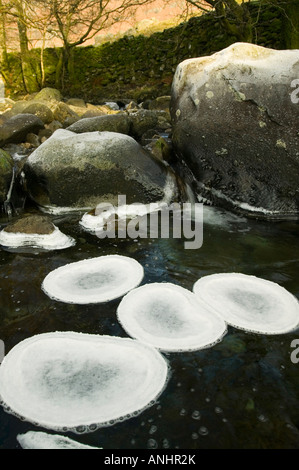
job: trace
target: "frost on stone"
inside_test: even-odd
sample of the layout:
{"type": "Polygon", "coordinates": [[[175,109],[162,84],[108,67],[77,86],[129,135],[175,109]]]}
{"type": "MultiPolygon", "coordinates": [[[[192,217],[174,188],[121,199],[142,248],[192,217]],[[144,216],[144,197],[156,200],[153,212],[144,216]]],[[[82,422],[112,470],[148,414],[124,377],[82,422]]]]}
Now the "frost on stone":
{"type": "Polygon", "coordinates": [[[0,245],[6,248],[16,249],[19,248],[33,248],[47,250],[52,250],[65,249],[75,245],[75,240],[71,237],[62,233],[57,226],[51,234],[37,234],[19,233],[7,232],[3,229],[0,233],[0,245]]]}
{"type": "Polygon", "coordinates": [[[226,323],[205,304],[196,298],[194,294],[183,287],[169,283],[153,283],[144,285],[133,290],[126,295],[120,303],[117,312],[118,319],[123,327],[130,336],[149,344],[163,351],[176,352],[197,350],[211,346],[220,340],[226,333],[226,323]]]}
{"type": "Polygon", "coordinates": [[[118,206],[112,206],[112,204],[108,204],[106,209],[100,212],[100,211],[94,215],[90,213],[85,213],[82,217],[79,223],[86,231],[99,234],[105,230],[109,231],[109,227],[113,230],[117,222],[120,221],[124,222],[132,219],[144,217],[153,212],[157,212],[163,209],[168,205],[164,202],[153,202],[155,203],[143,204],[139,203],[131,204],[125,204],[118,206]]]}
{"type": "Polygon", "coordinates": [[[54,332],[41,334],[28,338],[17,345],[7,354],[0,367],[0,394],[2,406],[9,412],[38,426],[60,432],[72,431],[78,433],[91,432],[102,426],[108,426],[136,415],[153,403],[164,389],[168,376],[168,363],[156,349],[132,339],[70,332],[54,332]]]}
{"type": "Polygon", "coordinates": [[[62,266],[49,273],[44,280],[42,284],[43,291],[51,298],[62,302],[78,304],[85,304],[105,302],[115,299],[123,295],[140,284],[144,274],[143,267],[134,259],[129,257],[117,255],[109,255],[88,259],[62,266]]]}
{"type": "Polygon", "coordinates": [[[205,302],[217,312],[229,324],[237,328],[258,333],[269,334],[281,334],[286,333],[295,329],[299,326],[299,303],[295,296],[290,293],[284,288],[274,282],[253,276],[237,273],[224,273],[205,276],[196,281],[193,287],[193,291],[197,297],[205,302]]]}
{"type": "Polygon", "coordinates": [[[17,440],[23,449],[64,449],[68,450],[79,449],[101,449],[101,447],[95,447],[83,444],[64,436],[56,434],[50,434],[43,432],[28,431],[26,434],[17,434],[17,440]]]}

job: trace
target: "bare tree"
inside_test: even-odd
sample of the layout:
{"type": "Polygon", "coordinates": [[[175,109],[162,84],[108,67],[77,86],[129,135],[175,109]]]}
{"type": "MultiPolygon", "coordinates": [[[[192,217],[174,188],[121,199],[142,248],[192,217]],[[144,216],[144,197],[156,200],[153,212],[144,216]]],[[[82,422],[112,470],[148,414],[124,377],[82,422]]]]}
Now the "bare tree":
{"type": "Polygon", "coordinates": [[[36,10],[46,12],[48,16],[48,30],[61,41],[62,48],[60,60],[57,69],[57,76],[62,86],[66,77],[72,76],[72,71],[74,66],[73,55],[74,48],[83,44],[94,37],[100,31],[114,24],[125,20],[139,7],[154,0],[35,0],[36,10]]]}

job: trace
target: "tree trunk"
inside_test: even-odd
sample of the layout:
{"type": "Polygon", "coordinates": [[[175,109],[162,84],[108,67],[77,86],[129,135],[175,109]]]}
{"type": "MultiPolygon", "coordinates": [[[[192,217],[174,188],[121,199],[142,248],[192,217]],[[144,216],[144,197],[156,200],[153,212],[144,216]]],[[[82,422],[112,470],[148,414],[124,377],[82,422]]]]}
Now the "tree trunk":
{"type": "Polygon", "coordinates": [[[68,44],[65,44],[61,51],[59,58],[58,64],[56,69],[56,73],[55,86],[59,89],[64,90],[65,86],[69,80],[70,83],[73,79],[74,73],[74,48],[68,44]]]}

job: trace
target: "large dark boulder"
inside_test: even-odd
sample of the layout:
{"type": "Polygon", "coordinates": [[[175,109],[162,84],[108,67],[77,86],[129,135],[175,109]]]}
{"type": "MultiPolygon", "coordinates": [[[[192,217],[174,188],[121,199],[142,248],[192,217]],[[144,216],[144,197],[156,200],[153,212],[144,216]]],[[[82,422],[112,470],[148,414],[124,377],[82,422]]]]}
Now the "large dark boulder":
{"type": "Polygon", "coordinates": [[[44,124],[39,117],[32,114],[19,114],[12,117],[3,123],[3,124],[0,128],[0,148],[9,143],[20,143],[25,141],[27,134],[32,133],[38,134],[39,130],[44,129],[44,124]]]}
{"type": "Polygon", "coordinates": [[[299,105],[296,101],[296,80],[299,76],[299,50],[278,51],[243,43],[237,43],[212,56],[186,60],[178,66],[172,85],[171,112],[173,127],[173,145],[178,156],[191,170],[196,180],[196,190],[201,196],[210,200],[214,203],[249,216],[271,219],[297,218],[299,214],[299,140],[298,135],[299,105]]]}
{"type": "Polygon", "coordinates": [[[146,151],[131,137],[123,134],[111,132],[93,132],[77,134],[67,130],[57,130],[52,136],[30,155],[24,167],[29,192],[32,199],[41,206],[49,208],[62,208],[82,209],[95,208],[100,202],[108,202],[116,205],[118,201],[118,195],[125,195],[127,204],[136,202],[147,203],[163,199],[170,187],[176,196],[176,181],[173,174],[169,168],[146,151]]]}

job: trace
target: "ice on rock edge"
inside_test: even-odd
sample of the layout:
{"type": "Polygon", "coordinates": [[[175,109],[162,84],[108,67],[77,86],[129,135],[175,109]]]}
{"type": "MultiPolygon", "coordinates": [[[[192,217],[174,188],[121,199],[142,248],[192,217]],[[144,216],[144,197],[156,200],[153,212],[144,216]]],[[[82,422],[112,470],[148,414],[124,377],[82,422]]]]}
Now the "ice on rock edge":
{"type": "Polygon", "coordinates": [[[132,289],[139,285],[144,275],[144,270],[140,263],[134,259],[129,257],[118,255],[108,255],[95,258],[87,259],[77,262],[68,264],[58,268],[48,274],[42,284],[43,291],[51,298],[61,302],[79,304],[87,304],[105,302],[118,298],[125,294],[132,289]]]}
{"type": "Polygon", "coordinates": [[[212,311],[205,303],[200,300],[190,291],[180,286],[169,283],[146,284],[131,291],[121,301],[117,310],[117,317],[123,327],[130,336],[164,351],[173,352],[198,350],[209,347],[221,340],[227,331],[226,324],[223,319],[212,311]]]}
{"type": "Polygon", "coordinates": [[[82,218],[79,223],[86,231],[93,232],[99,232],[104,231],[106,224],[108,224],[111,219],[114,221],[119,219],[122,220],[133,219],[137,217],[142,217],[153,212],[156,212],[164,209],[168,205],[164,202],[155,202],[157,203],[141,204],[137,203],[133,204],[124,205],[117,207],[112,207],[96,215],[93,215],[88,213],[84,214],[82,218]]]}
{"type": "Polygon", "coordinates": [[[193,287],[193,291],[198,298],[205,302],[229,324],[237,328],[263,334],[281,334],[289,332],[299,327],[299,303],[297,299],[283,287],[274,282],[253,276],[240,273],[224,273],[205,276],[196,281],[193,287]]]}
{"type": "Polygon", "coordinates": [[[64,449],[68,450],[77,449],[102,449],[99,447],[95,447],[83,444],[64,436],[56,434],[50,434],[43,432],[28,431],[26,434],[17,434],[17,440],[23,449],[64,449]]]}
{"type": "Polygon", "coordinates": [[[37,335],[27,339],[17,345],[7,354],[0,367],[0,391],[1,403],[7,411],[36,425],[56,431],[91,432],[100,427],[112,425],[117,421],[130,418],[153,404],[165,387],[168,377],[168,363],[156,349],[132,339],[70,332],[54,332],[37,335]]]}
{"type": "Polygon", "coordinates": [[[0,245],[7,248],[16,248],[27,247],[40,249],[47,250],[52,250],[65,249],[75,245],[75,240],[71,237],[64,234],[60,231],[58,227],[55,227],[54,231],[50,234],[43,235],[39,234],[14,233],[3,230],[0,233],[0,245]]]}

